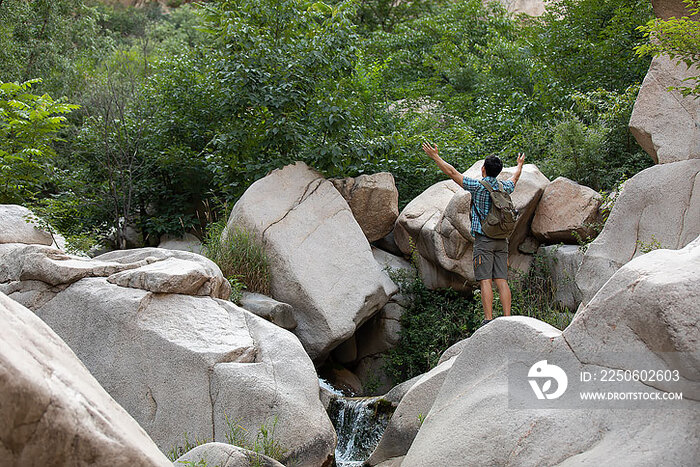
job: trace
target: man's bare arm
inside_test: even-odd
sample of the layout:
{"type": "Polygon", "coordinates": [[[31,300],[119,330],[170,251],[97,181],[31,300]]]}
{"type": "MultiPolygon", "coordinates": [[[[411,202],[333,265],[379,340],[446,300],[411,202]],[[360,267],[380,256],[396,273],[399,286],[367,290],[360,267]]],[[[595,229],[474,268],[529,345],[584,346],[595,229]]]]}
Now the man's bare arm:
{"type": "Polygon", "coordinates": [[[438,150],[436,144],[434,146],[427,142],[423,142],[422,148],[429,157],[436,162],[440,170],[457,183],[461,187],[463,184],[463,175],[458,171],[451,165],[443,160],[438,154],[438,150]]]}
{"type": "Polygon", "coordinates": [[[524,162],[525,156],[523,153],[519,153],[518,156],[517,163],[517,167],[515,172],[511,178],[509,180],[513,182],[515,186],[516,185],[521,175],[524,162]]]}

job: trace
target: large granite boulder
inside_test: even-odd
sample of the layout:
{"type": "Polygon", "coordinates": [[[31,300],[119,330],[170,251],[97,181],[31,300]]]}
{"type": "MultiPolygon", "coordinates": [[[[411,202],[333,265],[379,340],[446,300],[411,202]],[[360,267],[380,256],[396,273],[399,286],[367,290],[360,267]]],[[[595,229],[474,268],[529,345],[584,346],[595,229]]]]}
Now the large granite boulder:
{"type": "Polygon", "coordinates": [[[0,244],[7,243],[16,243],[50,245],[54,244],[54,238],[62,249],[65,245],[65,240],[59,235],[54,236],[41,225],[41,222],[32,211],[22,206],[16,205],[4,205],[0,204],[0,244]]]}
{"type": "Polygon", "coordinates": [[[689,68],[684,64],[677,65],[675,61],[664,55],[653,59],[636,100],[629,125],[631,132],[642,147],[658,164],[700,158],[700,101],[692,96],[685,97],[678,91],[669,91],[669,87],[690,85],[684,79],[700,75],[700,69],[693,67],[689,68]]]}
{"type": "MultiPolygon", "coordinates": [[[[700,238],[682,251],[657,251],[631,261],[617,272],[563,333],[545,323],[526,317],[501,318],[480,329],[467,340],[442,386],[430,411],[401,465],[405,467],[437,465],[507,465],[516,462],[520,465],[668,465],[695,465],[699,446],[694,427],[700,423],[698,345],[700,334],[696,325],[700,315],[700,243],[700,238]],[[559,365],[568,375],[568,385],[559,399],[538,401],[528,383],[543,360],[559,365]],[[612,383],[596,381],[580,382],[583,372],[600,375],[603,370],[638,370],[646,368],[679,373],[678,381],[667,384],[631,380],[612,383]],[[670,392],[683,391],[683,399],[666,401],[630,398],[626,401],[582,401],[580,391],[605,389],[636,394],[645,393],[651,398],[662,398],[670,392]],[[528,397],[531,405],[522,405],[528,397]]],[[[542,381],[539,386],[552,395],[551,389],[542,381]]]]}
{"type": "Polygon", "coordinates": [[[405,455],[410,447],[424,420],[431,408],[440,389],[454,362],[455,357],[445,362],[440,364],[420,377],[410,388],[401,399],[389,422],[379,443],[367,462],[370,466],[374,466],[393,458],[405,455]]]}
{"type": "Polygon", "coordinates": [[[399,214],[398,205],[398,194],[393,175],[387,172],[368,175],[361,175],[355,178],[335,179],[330,180],[336,188],[346,200],[354,216],[367,238],[371,242],[381,239],[390,233],[399,214]]]}
{"type": "Polygon", "coordinates": [[[190,233],[186,233],[181,236],[174,236],[168,234],[161,236],[158,248],[173,250],[192,252],[192,253],[203,254],[203,246],[201,241],[194,235],[190,233]]]}
{"type": "Polygon", "coordinates": [[[579,239],[585,239],[594,235],[596,224],[600,219],[599,209],[602,201],[602,196],[592,189],[577,183],[564,177],[559,177],[547,185],[535,212],[531,227],[533,235],[541,241],[548,243],[563,243],[576,244],[579,239]]]}
{"type": "Polygon", "coordinates": [[[336,438],[330,422],[320,402],[318,382],[313,364],[294,335],[218,297],[227,296],[226,282],[215,264],[200,255],[179,251],[148,249],[112,252],[91,260],[69,256],[47,246],[15,244],[0,245],[0,290],[29,307],[69,345],[110,395],[132,415],[165,452],[182,443],[186,434],[191,438],[224,441],[227,428],[227,417],[252,434],[277,419],[275,437],[301,465],[316,466],[330,463],[336,438]]]}
{"type": "Polygon", "coordinates": [[[571,245],[550,245],[540,247],[537,254],[542,264],[542,272],[546,274],[554,291],[554,299],[555,303],[571,311],[575,311],[580,303],[580,293],[575,280],[577,271],[581,264],[584,254],[582,250],[579,246],[571,245]]]}
{"type": "Polygon", "coordinates": [[[601,234],[589,245],[576,276],[576,283],[581,292],[581,299],[585,303],[591,299],[608,279],[623,265],[650,248],[659,247],[674,249],[681,248],[700,235],[700,160],[690,160],[654,166],[644,170],[628,180],[618,197],[601,234]]]}
{"type": "MultiPolygon", "coordinates": [[[[574,350],[578,359],[587,364],[610,368],[650,368],[660,364],[679,369],[684,399],[700,400],[700,329],[697,325],[700,318],[700,236],[680,250],[663,249],[652,251],[635,259],[620,269],[576,316],[562,335],[574,350]]],[[[679,388],[678,384],[661,379],[648,381],[647,385],[669,392],[679,388]]]]}
{"type": "MultiPolygon", "coordinates": [[[[458,290],[470,289],[476,285],[474,277],[472,258],[473,238],[471,234],[471,224],[470,211],[471,195],[450,179],[436,184],[430,187],[406,206],[397,220],[394,232],[396,243],[405,255],[410,255],[415,246],[419,254],[419,269],[424,282],[430,288],[452,287],[458,290]]],[[[518,258],[522,256],[518,251],[518,247],[528,235],[530,221],[541,195],[549,181],[533,164],[526,164],[515,191],[511,196],[514,204],[520,215],[514,232],[510,239],[510,264],[528,263],[518,258]]],[[[478,161],[464,175],[474,178],[481,178],[481,168],[484,161],[478,161]]],[[[504,181],[513,175],[515,167],[504,168],[498,178],[504,181]]]]}
{"type": "Polygon", "coordinates": [[[60,337],[31,311],[0,293],[0,380],[0,464],[10,466],[85,465],[109,467],[119,465],[146,466],[170,466],[171,464],[136,421],[105,391],[60,337]]]}
{"type": "Polygon", "coordinates": [[[505,7],[508,12],[516,14],[526,14],[530,16],[540,16],[544,14],[546,7],[545,0],[499,0],[501,4],[505,7]]]}
{"type": "Polygon", "coordinates": [[[270,262],[272,297],[293,307],[298,324],[294,331],[313,360],[322,361],[334,347],[351,337],[359,326],[380,309],[397,290],[395,286],[374,260],[369,244],[345,200],[330,182],[301,162],[273,172],[252,184],[233,208],[227,229],[242,228],[255,234],[263,246],[270,262]]]}

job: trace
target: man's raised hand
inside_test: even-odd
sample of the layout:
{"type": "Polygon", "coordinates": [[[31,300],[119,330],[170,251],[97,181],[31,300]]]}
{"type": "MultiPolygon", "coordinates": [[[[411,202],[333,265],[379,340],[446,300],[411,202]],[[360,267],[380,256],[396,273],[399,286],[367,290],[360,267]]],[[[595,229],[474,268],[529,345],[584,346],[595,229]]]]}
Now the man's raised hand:
{"type": "Polygon", "coordinates": [[[439,157],[438,154],[438,149],[436,145],[432,145],[428,142],[423,142],[422,147],[424,151],[431,159],[435,160],[439,157]]]}
{"type": "Polygon", "coordinates": [[[525,154],[524,153],[520,153],[518,154],[517,165],[521,167],[522,167],[524,163],[525,158],[525,154]]]}

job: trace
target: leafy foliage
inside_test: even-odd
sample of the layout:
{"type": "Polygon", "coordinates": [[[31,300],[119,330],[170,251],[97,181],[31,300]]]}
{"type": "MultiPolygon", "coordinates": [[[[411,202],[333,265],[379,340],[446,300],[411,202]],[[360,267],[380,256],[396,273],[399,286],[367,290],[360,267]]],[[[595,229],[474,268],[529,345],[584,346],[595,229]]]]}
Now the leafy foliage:
{"type": "Polygon", "coordinates": [[[36,79],[20,83],[5,83],[0,80],[0,203],[21,203],[30,200],[49,183],[51,169],[50,158],[56,155],[52,145],[57,138],[57,132],[66,125],[66,114],[78,108],[78,106],[66,103],[60,99],[55,101],[48,94],[38,95],[31,93],[31,86],[41,81],[36,79]]]}
{"type": "Polygon", "coordinates": [[[401,316],[401,337],[398,346],[388,352],[386,372],[397,384],[429,370],[437,364],[440,356],[449,346],[469,336],[476,329],[483,318],[483,312],[480,303],[472,297],[463,296],[453,290],[435,291],[429,290],[419,278],[414,280],[390,271],[390,275],[400,288],[400,292],[411,298],[411,303],[401,316]]]}
{"type": "MultiPolygon", "coordinates": [[[[533,263],[527,273],[513,270],[509,271],[510,282],[512,297],[512,314],[532,317],[545,322],[561,330],[565,329],[570,324],[575,312],[566,309],[556,303],[554,298],[557,291],[557,285],[553,283],[549,267],[543,256],[538,254],[533,259],[533,263]]],[[[497,294],[494,305],[494,313],[502,313],[502,305],[497,294]]]]}
{"type": "MultiPolygon", "coordinates": [[[[228,444],[244,448],[256,454],[261,454],[272,458],[279,461],[284,461],[288,451],[275,437],[275,430],[278,420],[276,415],[270,423],[263,423],[258,430],[254,439],[251,440],[246,430],[239,424],[226,416],[227,431],[225,435],[228,444]]],[[[262,458],[255,456],[250,459],[252,466],[258,465],[263,466],[262,458]]]]}
{"type": "Polygon", "coordinates": [[[223,222],[216,222],[210,225],[204,244],[204,249],[206,256],[216,263],[221,269],[223,274],[232,284],[235,301],[240,298],[240,290],[244,287],[249,291],[270,295],[270,272],[269,263],[264,250],[254,235],[239,226],[229,230],[223,222]]]}

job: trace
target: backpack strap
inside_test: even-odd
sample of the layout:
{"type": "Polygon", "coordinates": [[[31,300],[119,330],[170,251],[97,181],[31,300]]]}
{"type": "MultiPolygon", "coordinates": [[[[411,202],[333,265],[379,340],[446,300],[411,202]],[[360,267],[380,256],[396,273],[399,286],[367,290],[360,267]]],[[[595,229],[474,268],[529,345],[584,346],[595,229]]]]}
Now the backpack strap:
{"type": "Polygon", "coordinates": [[[495,191],[503,191],[503,187],[501,182],[497,180],[496,180],[498,188],[498,190],[494,190],[491,185],[482,179],[478,182],[488,190],[490,194],[494,192],[495,191]]]}
{"type": "MultiPolygon", "coordinates": [[[[493,194],[495,190],[493,189],[491,185],[482,179],[483,180],[479,180],[479,183],[487,189],[490,194],[493,194]]],[[[486,219],[485,215],[482,219],[482,217],[479,213],[478,209],[476,209],[477,216],[479,217],[482,222],[486,219]]],[[[497,183],[500,189],[502,189],[502,187],[499,181],[497,179],[497,183]]],[[[472,201],[473,203],[473,199],[472,197],[472,201]]]]}

